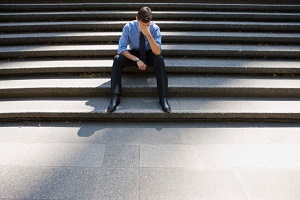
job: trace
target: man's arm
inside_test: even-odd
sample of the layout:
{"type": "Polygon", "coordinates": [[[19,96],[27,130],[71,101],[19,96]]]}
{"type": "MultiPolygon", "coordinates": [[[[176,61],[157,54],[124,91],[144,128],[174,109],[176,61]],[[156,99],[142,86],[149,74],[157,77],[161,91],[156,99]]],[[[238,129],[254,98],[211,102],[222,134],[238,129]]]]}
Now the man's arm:
{"type": "Polygon", "coordinates": [[[136,61],[137,59],[137,57],[133,55],[127,50],[125,52],[124,50],[121,54],[125,56],[127,58],[133,61],[136,61]]]}
{"type": "MultiPolygon", "coordinates": [[[[131,60],[136,61],[138,58],[130,53],[127,49],[125,52],[124,50],[121,54],[125,56],[127,58],[131,60]]],[[[138,68],[141,70],[146,70],[147,65],[142,61],[140,60],[138,60],[137,63],[138,68]]]]}
{"type": "MultiPolygon", "coordinates": [[[[127,49],[128,44],[129,44],[128,36],[129,32],[127,24],[126,26],[124,26],[121,37],[119,41],[118,53],[121,54],[127,58],[133,61],[136,61],[137,59],[137,57],[131,54],[127,49]]],[[[147,65],[143,62],[140,59],[137,63],[139,69],[142,70],[146,70],[147,65]]]]}
{"type": "Polygon", "coordinates": [[[153,37],[150,32],[150,23],[148,24],[141,22],[139,22],[140,29],[142,32],[147,38],[149,42],[150,46],[150,47],[152,51],[155,55],[159,55],[161,54],[161,50],[160,45],[156,43],[153,37]]]}

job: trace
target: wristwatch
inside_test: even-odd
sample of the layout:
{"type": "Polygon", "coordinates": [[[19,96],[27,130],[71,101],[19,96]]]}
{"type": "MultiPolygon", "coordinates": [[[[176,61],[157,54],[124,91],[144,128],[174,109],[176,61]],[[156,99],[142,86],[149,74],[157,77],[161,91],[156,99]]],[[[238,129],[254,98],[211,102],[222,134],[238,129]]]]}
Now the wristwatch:
{"type": "Polygon", "coordinates": [[[138,58],[134,61],[137,62],[141,59],[138,58]]]}

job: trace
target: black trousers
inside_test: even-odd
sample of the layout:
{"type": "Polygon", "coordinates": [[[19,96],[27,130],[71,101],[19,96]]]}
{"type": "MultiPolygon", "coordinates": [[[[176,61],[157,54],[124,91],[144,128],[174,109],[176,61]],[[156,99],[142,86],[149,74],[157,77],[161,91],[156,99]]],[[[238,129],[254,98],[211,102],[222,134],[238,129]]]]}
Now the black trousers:
{"type": "MultiPolygon", "coordinates": [[[[147,66],[150,66],[154,68],[155,72],[159,97],[167,97],[168,83],[168,79],[165,70],[165,66],[164,59],[161,55],[156,55],[150,50],[146,52],[147,61],[146,59],[146,62],[147,66]]],[[[122,72],[125,67],[130,67],[137,66],[136,62],[133,61],[120,54],[115,56],[113,62],[111,78],[111,86],[112,94],[117,94],[121,95],[122,86],[121,75],[122,77],[122,72]]],[[[130,53],[138,57],[139,57],[139,51],[131,50],[129,50],[130,53]]]]}

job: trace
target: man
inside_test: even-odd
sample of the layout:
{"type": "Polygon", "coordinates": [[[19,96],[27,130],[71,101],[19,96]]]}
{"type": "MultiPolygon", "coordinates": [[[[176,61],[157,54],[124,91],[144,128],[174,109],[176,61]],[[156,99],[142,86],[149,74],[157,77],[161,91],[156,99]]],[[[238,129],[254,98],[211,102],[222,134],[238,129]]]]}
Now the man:
{"type": "Polygon", "coordinates": [[[111,101],[107,109],[107,112],[111,113],[115,111],[117,106],[120,104],[120,98],[122,85],[121,82],[121,77],[123,68],[133,66],[137,66],[139,69],[144,71],[149,66],[154,67],[155,71],[160,104],[164,112],[171,112],[171,108],[167,99],[168,79],[165,70],[165,65],[163,57],[161,55],[161,35],[159,27],[151,21],[152,19],[152,13],[150,7],[142,7],[138,12],[135,20],[126,24],[123,29],[122,34],[119,40],[118,53],[114,58],[111,77],[111,84],[112,96],[111,101]],[[126,49],[129,44],[130,50],[126,49]]]}

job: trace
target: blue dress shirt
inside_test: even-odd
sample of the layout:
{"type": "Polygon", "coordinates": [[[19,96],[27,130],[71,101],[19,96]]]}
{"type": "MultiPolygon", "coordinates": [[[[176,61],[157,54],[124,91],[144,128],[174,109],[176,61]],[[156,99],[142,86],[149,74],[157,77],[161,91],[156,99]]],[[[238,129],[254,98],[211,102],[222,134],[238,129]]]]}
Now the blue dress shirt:
{"type": "MultiPolygon", "coordinates": [[[[133,21],[128,23],[123,27],[122,34],[119,40],[118,53],[120,55],[123,51],[128,50],[128,44],[130,49],[139,51],[139,39],[140,33],[139,26],[137,20],[133,21]]],[[[161,50],[161,34],[160,29],[155,23],[151,21],[150,24],[150,32],[153,37],[155,41],[160,47],[161,50]]],[[[146,50],[151,50],[150,45],[148,40],[146,36],[144,36],[145,38],[146,46],[146,50]]]]}

